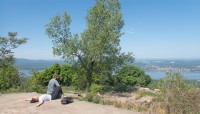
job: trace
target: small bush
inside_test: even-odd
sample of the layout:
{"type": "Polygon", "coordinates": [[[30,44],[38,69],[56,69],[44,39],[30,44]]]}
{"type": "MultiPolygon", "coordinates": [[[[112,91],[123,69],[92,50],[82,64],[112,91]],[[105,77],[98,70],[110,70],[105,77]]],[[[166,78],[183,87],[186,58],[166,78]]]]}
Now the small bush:
{"type": "Polygon", "coordinates": [[[119,70],[116,74],[116,76],[114,78],[115,86],[115,90],[118,92],[128,92],[133,90],[135,88],[133,87],[139,86],[146,87],[150,84],[152,80],[149,75],[146,74],[145,71],[138,67],[131,65],[126,65],[124,66],[120,69],[119,70]]]}
{"type": "Polygon", "coordinates": [[[156,94],[154,93],[142,91],[141,91],[139,92],[138,93],[138,97],[137,95],[136,100],[141,98],[145,96],[156,96],[156,94]]]}
{"type": "Polygon", "coordinates": [[[149,106],[147,105],[146,105],[142,104],[144,105],[139,105],[135,107],[135,110],[139,112],[143,112],[148,110],[149,106]]]}
{"type": "Polygon", "coordinates": [[[130,86],[122,84],[118,83],[120,84],[118,84],[114,87],[114,91],[117,92],[132,92],[137,90],[137,87],[133,86],[130,86]]]}
{"type": "Polygon", "coordinates": [[[103,91],[103,86],[102,85],[92,84],[90,88],[90,92],[93,93],[97,93],[98,92],[102,93],[103,91]]]}
{"type": "Polygon", "coordinates": [[[89,102],[97,103],[99,103],[97,104],[101,103],[101,97],[96,95],[92,93],[89,93],[86,95],[87,96],[82,99],[89,102]]]}
{"type": "Polygon", "coordinates": [[[114,105],[114,101],[106,100],[102,99],[101,102],[101,104],[106,105],[114,105]]]}
{"type": "Polygon", "coordinates": [[[3,68],[0,68],[0,91],[2,92],[6,91],[11,88],[15,88],[16,89],[20,84],[20,76],[18,70],[18,69],[11,65],[9,65],[3,68]]]}
{"type": "Polygon", "coordinates": [[[135,104],[132,102],[126,102],[125,109],[131,110],[135,109],[135,104]]]}
{"type": "Polygon", "coordinates": [[[20,88],[19,86],[19,91],[24,92],[35,92],[42,93],[46,93],[47,88],[43,87],[39,82],[36,77],[33,76],[28,79],[27,80],[25,83],[21,84],[20,88]]]}
{"type": "Polygon", "coordinates": [[[6,93],[18,93],[19,91],[19,89],[17,88],[8,88],[10,89],[6,90],[6,93]]]}
{"type": "Polygon", "coordinates": [[[165,113],[170,114],[198,114],[200,111],[200,90],[187,83],[187,81],[182,77],[180,73],[167,73],[167,74],[166,78],[159,81],[159,84],[158,84],[162,92],[156,101],[160,101],[161,105],[161,106],[165,111],[165,113]]]}
{"type": "Polygon", "coordinates": [[[158,80],[153,80],[148,86],[148,88],[152,90],[160,88],[158,86],[158,80]]]}

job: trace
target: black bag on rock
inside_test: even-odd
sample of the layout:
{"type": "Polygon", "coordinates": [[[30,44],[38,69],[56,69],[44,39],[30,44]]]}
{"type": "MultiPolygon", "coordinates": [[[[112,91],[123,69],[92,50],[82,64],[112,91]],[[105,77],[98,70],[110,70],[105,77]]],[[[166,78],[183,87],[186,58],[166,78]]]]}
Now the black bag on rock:
{"type": "Polygon", "coordinates": [[[66,96],[61,99],[61,104],[68,104],[73,102],[73,99],[70,97],[66,97],[66,96]]]}

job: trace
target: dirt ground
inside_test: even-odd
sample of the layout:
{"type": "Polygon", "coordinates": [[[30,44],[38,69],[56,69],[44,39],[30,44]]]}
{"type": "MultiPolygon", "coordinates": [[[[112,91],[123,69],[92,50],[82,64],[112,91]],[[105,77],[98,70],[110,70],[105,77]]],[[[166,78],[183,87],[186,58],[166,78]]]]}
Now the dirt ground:
{"type": "Polygon", "coordinates": [[[115,106],[110,106],[97,104],[91,103],[88,102],[75,100],[73,103],[65,105],[63,105],[60,103],[60,99],[51,101],[47,101],[42,105],[40,107],[36,107],[36,103],[30,103],[29,101],[25,101],[25,100],[34,96],[38,96],[41,95],[34,92],[32,93],[20,93],[4,94],[0,94],[0,114],[140,114],[140,113],[114,107],[115,106]]]}

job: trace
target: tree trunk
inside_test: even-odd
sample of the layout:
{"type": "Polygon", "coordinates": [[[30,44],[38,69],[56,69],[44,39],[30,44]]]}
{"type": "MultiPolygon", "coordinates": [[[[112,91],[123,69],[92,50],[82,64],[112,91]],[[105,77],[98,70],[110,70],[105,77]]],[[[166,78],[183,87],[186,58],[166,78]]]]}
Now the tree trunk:
{"type": "Polygon", "coordinates": [[[87,71],[87,84],[86,91],[88,92],[90,87],[92,83],[92,76],[94,64],[94,62],[93,60],[90,64],[90,66],[88,70],[87,71]]]}

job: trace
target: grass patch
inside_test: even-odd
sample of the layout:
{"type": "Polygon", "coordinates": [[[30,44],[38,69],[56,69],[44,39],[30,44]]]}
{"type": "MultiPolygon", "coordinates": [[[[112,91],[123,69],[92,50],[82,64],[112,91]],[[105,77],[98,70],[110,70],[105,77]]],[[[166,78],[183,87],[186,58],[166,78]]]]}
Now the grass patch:
{"type": "Polygon", "coordinates": [[[91,93],[90,93],[86,95],[87,96],[82,99],[82,100],[95,103],[100,104],[102,100],[102,98],[101,97],[91,93]]]}
{"type": "Polygon", "coordinates": [[[145,105],[139,106],[135,105],[133,102],[129,101],[128,101],[124,103],[119,101],[106,99],[93,93],[90,93],[86,95],[87,96],[81,99],[82,100],[95,103],[105,105],[112,105],[118,108],[121,108],[129,110],[146,111],[148,108],[149,107],[145,105]]]}
{"type": "Polygon", "coordinates": [[[106,105],[114,105],[114,101],[113,101],[102,99],[101,102],[101,104],[106,105]]]}
{"type": "Polygon", "coordinates": [[[145,96],[153,96],[153,97],[157,96],[157,94],[150,92],[143,91],[139,91],[138,93],[138,97],[137,95],[136,100],[137,100],[145,96]]]}
{"type": "Polygon", "coordinates": [[[149,108],[149,106],[147,105],[139,105],[134,108],[134,109],[139,112],[143,112],[148,110],[149,108]]]}

